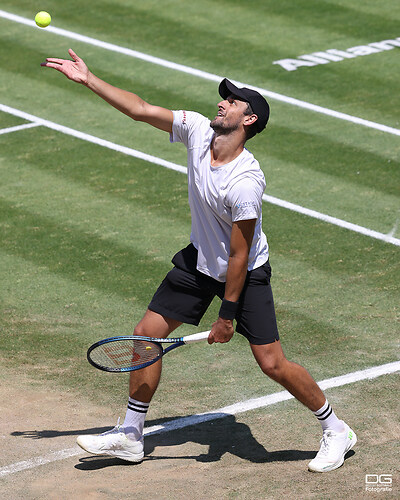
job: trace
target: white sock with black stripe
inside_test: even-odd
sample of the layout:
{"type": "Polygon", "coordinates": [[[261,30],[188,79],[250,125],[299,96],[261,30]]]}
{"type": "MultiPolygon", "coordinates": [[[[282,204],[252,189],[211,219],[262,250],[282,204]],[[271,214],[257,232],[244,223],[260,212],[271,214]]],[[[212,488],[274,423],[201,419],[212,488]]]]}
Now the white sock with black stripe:
{"type": "Polygon", "coordinates": [[[320,409],[313,413],[317,417],[321,424],[323,431],[330,429],[336,432],[343,432],[344,428],[343,421],[338,419],[327,399],[324,405],[320,409]]]}
{"type": "Polygon", "coordinates": [[[137,441],[141,440],[143,437],[143,432],[144,424],[147,412],[149,407],[149,403],[141,402],[129,397],[127,410],[124,422],[122,426],[123,429],[128,438],[137,441]]]}

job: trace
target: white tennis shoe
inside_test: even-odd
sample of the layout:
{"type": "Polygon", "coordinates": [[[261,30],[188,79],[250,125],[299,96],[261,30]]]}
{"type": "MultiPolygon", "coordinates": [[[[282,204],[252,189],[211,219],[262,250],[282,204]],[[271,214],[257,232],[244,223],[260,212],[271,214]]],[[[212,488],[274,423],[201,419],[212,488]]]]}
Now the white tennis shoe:
{"type": "Polygon", "coordinates": [[[122,428],[118,425],[111,430],[99,435],[80,435],[77,439],[77,443],[83,450],[96,455],[108,455],[122,459],[131,462],[142,462],[144,455],[144,451],[143,438],[137,442],[128,438],[122,428]]]}
{"type": "Polygon", "coordinates": [[[323,432],[320,449],[316,456],[308,465],[309,470],[315,472],[326,472],[334,470],[340,467],[344,462],[344,458],[347,452],[356,444],[357,440],[355,432],[344,422],[345,431],[339,433],[331,430],[327,430],[323,432]]]}

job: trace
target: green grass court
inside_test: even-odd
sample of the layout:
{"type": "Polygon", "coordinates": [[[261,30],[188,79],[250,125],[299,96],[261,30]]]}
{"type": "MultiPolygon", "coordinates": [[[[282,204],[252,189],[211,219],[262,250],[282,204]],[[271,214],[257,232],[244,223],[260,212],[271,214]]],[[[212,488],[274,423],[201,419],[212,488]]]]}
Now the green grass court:
{"type": "MultiPolygon", "coordinates": [[[[318,381],[398,360],[400,205],[399,47],[360,57],[287,71],[272,62],[328,49],[345,49],[400,37],[398,2],[314,1],[162,1],[101,0],[94,3],[47,1],[39,6],[24,0],[1,0],[0,9],[32,21],[37,10],[48,10],[56,27],[261,88],[392,128],[398,134],[358,125],[270,98],[271,119],[266,131],[247,144],[266,172],[267,194],[393,238],[390,243],[264,202],[263,224],[269,242],[278,324],[286,357],[304,365],[318,381]]],[[[109,410],[110,416],[123,414],[126,401],[126,377],[98,372],[86,362],[86,347],[104,337],[130,333],[171,264],[172,255],[189,242],[190,222],[185,175],[43,126],[7,131],[30,122],[3,110],[0,119],[0,169],[0,374],[13,373],[17,382],[20,373],[41,386],[68,392],[109,410]]],[[[72,83],[56,72],[39,66],[46,57],[66,57],[71,46],[96,75],[114,85],[135,92],[148,101],[172,109],[191,109],[214,118],[219,100],[216,82],[3,18],[0,11],[0,105],[184,166],[187,154],[183,146],[169,144],[169,135],[128,119],[82,87],[72,83]]],[[[200,413],[282,390],[259,372],[244,339],[238,334],[228,345],[194,345],[167,356],[161,385],[148,416],[153,421],[200,413]]],[[[394,375],[328,391],[327,395],[339,414],[358,423],[369,456],[363,458],[362,443],[340,473],[358,474],[356,484],[362,490],[367,473],[396,473],[393,437],[374,449],[366,421],[383,411],[399,425],[394,375]],[[371,400],[371,414],[361,397],[365,393],[371,400]]],[[[289,427],[296,426],[295,411],[307,419],[309,415],[292,402],[240,416],[259,438],[266,413],[289,427]]],[[[226,498],[272,498],[296,491],[296,485],[274,483],[273,490],[252,489],[226,491],[226,498]]],[[[179,336],[209,329],[220,306],[214,302],[199,327],[181,326],[179,336]]],[[[345,498],[354,483],[343,483],[335,498],[345,498]]],[[[302,498],[307,498],[307,475],[299,485],[302,498]]],[[[320,498],[317,487],[308,498],[320,498]]],[[[224,482],[224,463],[219,474],[224,482]]]]}

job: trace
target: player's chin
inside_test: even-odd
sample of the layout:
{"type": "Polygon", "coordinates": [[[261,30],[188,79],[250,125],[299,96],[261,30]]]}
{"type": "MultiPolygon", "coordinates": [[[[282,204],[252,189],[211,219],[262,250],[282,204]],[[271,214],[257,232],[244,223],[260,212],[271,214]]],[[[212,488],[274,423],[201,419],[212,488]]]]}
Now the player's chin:
{"type": "Polygon", "coordinates": [[[216,134],[223,135],[228,134],[231,130],[230,128],[225,125],[222,121],[220,117],[216,117],[210,124],[210,127],[213,129],[216,134]]]}
{"type": "Polygon", "coordinates": [[[221,122],[221,117],[217,116],[210,122],[210,127],[214,129],[215,127],[219,127],[221,122]]]}

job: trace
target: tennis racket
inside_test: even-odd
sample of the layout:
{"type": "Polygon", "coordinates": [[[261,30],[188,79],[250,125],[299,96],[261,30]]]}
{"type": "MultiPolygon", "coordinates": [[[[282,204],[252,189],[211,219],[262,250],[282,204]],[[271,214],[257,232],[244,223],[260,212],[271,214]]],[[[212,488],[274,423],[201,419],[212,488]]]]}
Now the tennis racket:
{"type": "Polygon", "coordinates": [[[164,339],[140,336],[125,336],[113,337],[101,340],[90,346],[87,352],[87,358],[90,364],[101,370],[109,372],[124,372],[138,370],[142,369],[158,361],[164,355],[174,349],[183,345],[203,340],[208,338],[210,331],[206,331],[179,338],[168,338],[164,339]],[[164,349],[162,344],[170,344],[164,349]]]}

